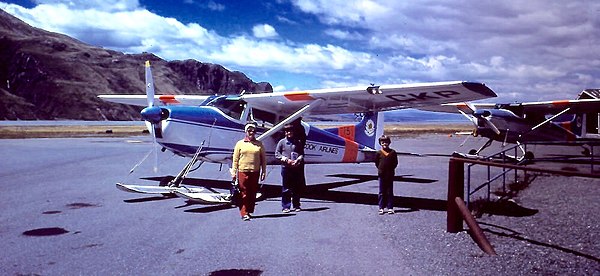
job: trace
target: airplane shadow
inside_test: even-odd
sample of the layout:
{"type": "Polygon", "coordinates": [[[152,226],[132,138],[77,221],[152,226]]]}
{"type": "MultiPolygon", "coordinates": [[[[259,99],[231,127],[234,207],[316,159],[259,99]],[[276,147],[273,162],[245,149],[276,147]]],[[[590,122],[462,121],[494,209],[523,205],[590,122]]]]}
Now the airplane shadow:
{"type": "Polygon", "coordinates": [[[481,222],[477,222],[481,225],[489,226],[490,227],[482,230],[500,237],[510,238],[536,245],[555,249],[566,253],[571,254],[591,260],[598,262],[600,262],[600,258],[584,253],[571,249],[560,246],[555,244],[551,244],[531,239],[523,236],[523,234],[508,228],[492,224],[481,222]],[[494,230],[489,228],[494,228],[498,229],[500,230],[494,230]]]}
{"type": "Polygon", "coordinates": [[[289,217],[296,216],[296,214],[288,213],[285,214],[274,214],[256,215],[252,216],[252,219],[271,218],[278,218],[289,217]]]}
{"type": "MultiPolygon", "coordinates": [[[[237,207],[230,205],[232,204],[222,204],[220,205],[203,205],[203,207],[185,210],[184,211],[184,212],[191,213],[209,213],[217,211],[225,210],[235,208],[237,207]]],[[[193,205],[197,205],[200,203],[195,203],[193,204],[187,204],[183,206],[175,207],[177,210],[177,208],[181,208],[188,207],[193,205]]]]}
{"type": "Polygon", "coordinates": [[[511,217],[521,217],[532,216],[538,213],[540,211],[536,209],[532,209],[525,207],[521,206],[513,201],[504,200],[502,201],[498,201],[488,202],[484,208],[483,212],[487,214],[511,217]]]}
{"type": "MultiPolygon", "coordinates": [[[[343,191],[336,191],[332,189],[354,185],[371,181],[377,181],[377,175],[353,174],[333,174],[326,177],[346,178],[348,180],[329,182],[308,185],[302,197],[305,200],[312,200],[351,204],[370,205],[376,206],[378,203],[378,197],[377,193],[367,193],[343,191]]],[[[447,211],[446,200],[421,198],[398,196],[394,196],[394,207],[404,209],[399,212],[412,212],[420,210],[447,211]]],[[[229,190],[232,182],[224,180],[205,179],[195,178],[186,178],[182,184],[192,186],[200,186],[215,189],[229,190]]],[[[259,190],[262,194],[261,201],[281,197],[281,185],[266,184],[262,184],[259,190]]],[[[414,183],[427,184],[436,182],[439,180],[433,179],[411,177],[411,175],[399,175],[394,178],[395,186],[399,183],[414,183]]],[[[186,212],[201,213],[205,213],[232,208],[230,204],[210,206],[186,210],[186,212]]],[[[303,211],[323,211],[330,208],[321,207],[313,209],[303,209],[303,211]]],[[[163,177],[149,177],[141,179],[160,181],[163,177]]],[[[199,203],[188,202],[184,205],[175,208],[182,208],[194,205],[199,203]]],[[[129,202],[138,202],[130,200],[129,202]]]]}

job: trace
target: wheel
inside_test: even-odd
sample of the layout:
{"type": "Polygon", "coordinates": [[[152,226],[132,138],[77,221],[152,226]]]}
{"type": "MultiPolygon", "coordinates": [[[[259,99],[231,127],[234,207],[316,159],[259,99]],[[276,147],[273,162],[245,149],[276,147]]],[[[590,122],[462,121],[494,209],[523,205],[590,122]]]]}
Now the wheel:
{"type": "Polygon", "coordinates": [[[532,160],[534,159],[534,155],[533,152],[529,151],[527,151],[524,156],[524,159],[528,160],[532,160]]]}
{"type": "Polygon", "coordinates": [[[587,157],[591,156],[591,153],[589,149],[588,148],[584,148],[584,150],[582,152],[583,155],[587,157]]]}

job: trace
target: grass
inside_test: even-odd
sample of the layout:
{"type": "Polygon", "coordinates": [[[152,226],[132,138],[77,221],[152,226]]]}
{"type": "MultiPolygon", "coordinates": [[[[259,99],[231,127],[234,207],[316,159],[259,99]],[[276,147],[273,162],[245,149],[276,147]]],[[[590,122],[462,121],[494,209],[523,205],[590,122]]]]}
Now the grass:
{"type": "Polygon", "coordinates": [[[0,126],[0,139],[13,139],[36,138],[56,138],[79,137],[120,137],[142,135],[149,135],[143,130],[146,130],[145,126],[126,126],[104,125],[96,125],[92,126],[82,125],[76,126],[0,126]]]}
{"type": "MultiPolygon", "coordinates": [[[[82,125],[66,126],[62,125],[52,126],[0,126],[0,139],[49,138],[86,137],[120,137],[144,135],[148,135],[145,126],[134,126],[112,125],[82,125]]],[[[466,124],[455,123],[445,124],[441,123],[437,124],[397,123],[385,124],[384,133],[389,136],[405,138],[408,137],[414,137],[424,134],[439,134],[452,135],[457,132],[467,131],[471,131],[472,127],[466,124]]]]}

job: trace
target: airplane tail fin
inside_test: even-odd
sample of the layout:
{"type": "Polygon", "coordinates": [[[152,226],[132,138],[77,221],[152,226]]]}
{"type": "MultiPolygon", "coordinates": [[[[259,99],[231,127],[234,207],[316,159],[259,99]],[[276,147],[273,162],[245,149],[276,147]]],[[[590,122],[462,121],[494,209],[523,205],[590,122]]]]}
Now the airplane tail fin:
{"type": "Polygon", "coordinates": [[[336,128],[330,128],[325,130],[347,139],[375,150],[379,150],[381,147],[378,142],[378,138],[383,135],[384,127],[384,120],[383,113],[379,112],[369,112],[364,114],[363,118],[358,124],[341,126],[336,128]]]}
{"type": "Polygon", "coordinates": [[[563,122],[559,123],[560,126],[571,132],[578,137],[582,137],[583,133],[583,114],[577,112],[571,121],[563,122]]]}

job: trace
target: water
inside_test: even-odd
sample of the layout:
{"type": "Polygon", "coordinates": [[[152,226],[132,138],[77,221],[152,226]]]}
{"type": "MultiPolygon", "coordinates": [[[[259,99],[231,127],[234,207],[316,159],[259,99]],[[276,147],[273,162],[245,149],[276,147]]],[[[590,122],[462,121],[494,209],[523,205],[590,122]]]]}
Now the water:
{"type": "Polygon", "coordinates": [[[100,125],[123,126],[143,126],[145,125],[143,121],[94,121],[72,120],[33,120],[31,121],[19,120],[17,121],[0,121],[0,126],[68,126],[85,125],[96,126],[100,125]]]}
{"type": "MultiPolygon", "coordinates": [[[[425,124],[430,123],[469,123],[469,121],[463,116],[459,114],[436,112],[431,112],[412,109],[404,109],[402,110],[386,111],[384,114],[385,122],[391,123],[395,122],[414,123],[421,123],[425,124]]],[[[71,120],[35,120],[31,121],[19,120],[17,121],[0,121],[0,126],[64,126],[87,125],[93,126],[102,125],[131,126],[144,126],[144,121],[93,121],[71,120]]],[[[330,123],[339,123],[339,121],[350,122],[355,120],[355,114],[345,114],[343,115],[327,116],[328,120],[334,121],[330,123]]],[[[313,122],[318,120],[308,120],[313,122]]]]}

